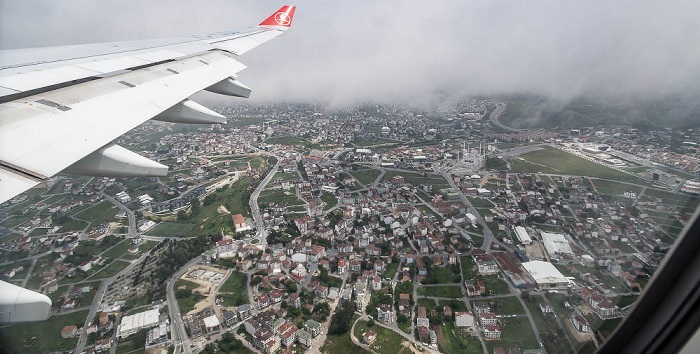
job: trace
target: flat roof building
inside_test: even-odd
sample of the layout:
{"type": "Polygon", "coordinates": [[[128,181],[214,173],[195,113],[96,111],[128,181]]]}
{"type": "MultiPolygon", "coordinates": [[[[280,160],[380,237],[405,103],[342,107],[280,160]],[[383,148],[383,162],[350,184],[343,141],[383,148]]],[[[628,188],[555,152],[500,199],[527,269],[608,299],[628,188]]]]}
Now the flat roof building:
{"type": "Polygon", "coordinates": [[[554,258],[558,258],[560,256],[572,256],[573,252],[565,235],[545,232],[541,232],[542,240],[544,244],[546,250],[550,257],[554,258]]]}
{"type": "Polygon", "coordinates": [[[570,286],[570,281],[555,267],[550,262],[538,261],[523,262],[522,265],[535,282],[538,289],[542,290],[549,289],[566,289],[570,286]]]}
{"type": "Polygon", "coordinates": [[[125,338],[143,329],[153,327],[157,325],[159,321],[159,310],[155,309],[123,317],[117,331],[117,338],[125,338]]]}
{"type": "Polygon", "coordinates": [[[532,243],[532,239],[530,237],[527,231],[524,227],[520,226],[516,226],[514,229],[517,237],[520,243],[526,245],[528,245],[532,243]]]}

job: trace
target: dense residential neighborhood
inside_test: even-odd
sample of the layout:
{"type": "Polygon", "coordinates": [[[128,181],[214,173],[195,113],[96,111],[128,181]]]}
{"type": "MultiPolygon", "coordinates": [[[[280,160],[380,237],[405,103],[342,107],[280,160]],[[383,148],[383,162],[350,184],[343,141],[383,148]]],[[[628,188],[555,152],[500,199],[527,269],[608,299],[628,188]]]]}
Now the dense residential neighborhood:
{"type": "Polygon", "coordinates": [[[504,132],[490,121],[500,102],[467,98],[437,112],[377,103],[336,110],[310,104],[237,105],[216,107],[229,123],[197,128],[167,123],[146,123],[119,139],[119,143],[171,167],[167,178],[109,178],[60,175],[2,205],[0,211],[1,279],[48,295],[53,301],[51,323],[0,328],[6,350],[37,352],[73,350],[77,353],[146,351],[150,353],[212,353],[217,351],[278,353],[397,352],[403,349],[449,353],[530,353],[596,349],[627,314],[698,205],[697,179],[700,171],[699,132],[643,131],[626,126],[606,126],[579,130],[551,129],[504,132]],[[47,335],[46,343],[33,343],[37,335],[47,335]]]}

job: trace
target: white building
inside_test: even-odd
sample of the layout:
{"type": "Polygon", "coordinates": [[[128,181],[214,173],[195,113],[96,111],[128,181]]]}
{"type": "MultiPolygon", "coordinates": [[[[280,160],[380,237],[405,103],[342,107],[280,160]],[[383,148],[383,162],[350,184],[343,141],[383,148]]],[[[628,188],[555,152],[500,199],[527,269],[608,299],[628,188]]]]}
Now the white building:
{"type": "Polygon", "coordinates": [[[547,252],[551,258],[558,258],[561,256],[572,256],[573,252],[565,235],[561,234],[557,234],[545,232],[541,232],[542,240],[543,243],[547,252]]]}
{"type": "Polygon", "coordinates": [[[517,237],[520,243],[526,245],[528,245],[532,243],[532,239],[530,237],[527,231],[524,227],[520,226],[516,226],[514,229],[517,237]]]}
{"type": "Polygon", "coordinates": [[[123,317],[117,331],[117,338],[125,338],[143,329],[153,327],[157,325],[159,321],[159,310],[155,309],[123,317]]]}
{"type": "Polygon", "coordinates": [[[537,261],[531,261],[522,263],[523,268],[525,269],[535,282],[539,290],[554,289],[567,289],[570,285],[569,281],[551,262],[537,261]]]}

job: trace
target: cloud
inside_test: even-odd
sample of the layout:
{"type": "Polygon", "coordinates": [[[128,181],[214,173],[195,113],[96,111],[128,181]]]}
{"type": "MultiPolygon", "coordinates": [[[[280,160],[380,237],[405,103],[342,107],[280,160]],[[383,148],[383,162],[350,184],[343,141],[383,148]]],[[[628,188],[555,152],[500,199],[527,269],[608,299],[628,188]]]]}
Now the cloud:
{"type": "MultiPolygon", "coordinates": [[[[413,102],[427,101],[444,92],[468,95],[504,95],[518,93],[536,94],[563,101],[582,96],[607,97],[657,97],[700,92],[700,21],[695,20],[700,4],[689,1],[586,1],[578,2],[544,1],[342,1],[300,0],[291,31],[239,58],[250,67],[240,75],[240,80],[252,87],[254,100],[322,100],[336,105],[370,100],[413,102]]],[[[1,1],[0,6],[0,47],[9,48],[135,39],[215,32],[254,25],[285,3],[278,1],[66,1],[1,1]]]]}

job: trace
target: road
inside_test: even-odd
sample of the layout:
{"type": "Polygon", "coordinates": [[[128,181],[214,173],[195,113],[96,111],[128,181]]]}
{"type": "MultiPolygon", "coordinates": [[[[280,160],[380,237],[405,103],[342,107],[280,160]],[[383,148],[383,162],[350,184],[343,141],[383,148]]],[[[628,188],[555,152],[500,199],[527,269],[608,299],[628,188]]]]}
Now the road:
{"type": "Polygon", "coordinates": [[[79,341],[74,352],[76,354],[82,353],[84,351],[87,339],[87,334],[85,330],[91,323],[102,301],[105,292],[108,286],[116,279],[122,275],[131,271],[136,265],[140,264],[140,262],[133,262],[112,277],[103,279],[90,307],[90,310],[80,335],[79,341]]]}
{"type": "Polygon", "coordinates": [[[136,222],[135,215],[133,211],[111,196],[103,191],[100,191],[99,194],[103,196],[107,200],[125,212],[128,218],[129,223],[128,232],[128,237],[137,237],[138,233],[136,229],[136,222]]]}
{"type": "Polygon", "coordinates": [[[171,336],[172,342],[175,348],[174,354],[183,353],[187,354],[191,353],[189,341],[190,341],[185,328],[174,291],[174,286],[177,280],[194,265],[199,262],[199,257],[192,260],[178,270],[168,281],[166,295],[171,323],[171,336]]]}
{"type": "Polygon", "coordinates": [[[257,238],[261,241],[257,244],[264,248],[266,245],[266,238],[267,234],[258,204],[258,199],[260,194],[275,175],[277,172],[281,162],[280,158],[274,155],[269,155],[276,158],[277,162],[251,195],[249,204],[257,232],[255,238],[257,238]]]}
{"type": "Polygon", "coordinates": [[[491,113],[490,118],[491,123],[495,125],[497,127],[503,130],[510,132],[519,132],[520,130],[513,128],[507,126],[501,123],[498,119],[503,112],[504,112],[506,107],[505,104],[501,103],[497,103],[497,106],[495,110],[491,113]]]}

